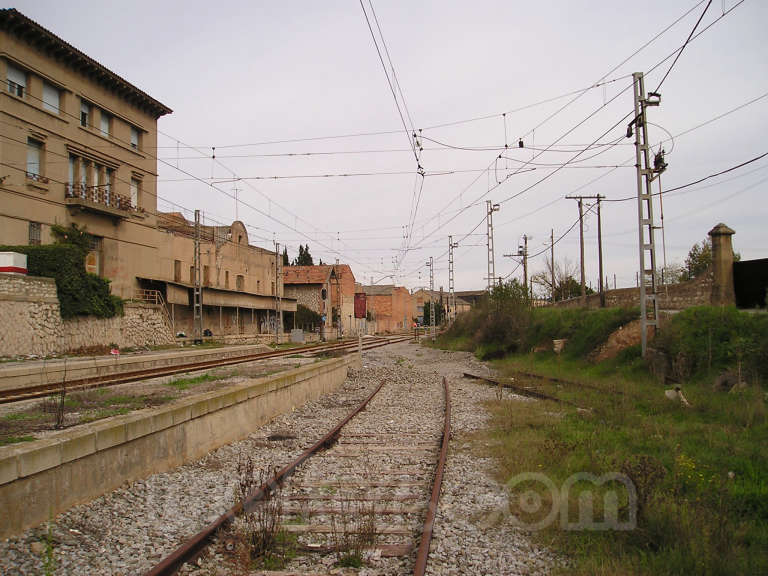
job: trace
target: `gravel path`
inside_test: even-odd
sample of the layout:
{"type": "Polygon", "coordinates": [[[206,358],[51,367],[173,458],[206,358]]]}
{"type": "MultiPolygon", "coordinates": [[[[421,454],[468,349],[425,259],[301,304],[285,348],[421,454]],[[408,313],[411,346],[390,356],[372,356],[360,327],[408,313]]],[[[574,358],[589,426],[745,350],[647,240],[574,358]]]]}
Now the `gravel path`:
{"type": "MultiPolygon", "coordinates": [[[[393,404],[410,395],[413,409],[391,411],[386,422],[353,421],[345,434],[358,434],[374,425],[388,427],[391,432],[401,432],[420,418],[427,396],[442,396],[439,385],[442,376],[447,376],[452,396],[453,434],[431,550],[428,574],[543,574],[554,562],[552,554],[531,544],[526,534],[501,522],[488,521],[498,509],[506,507],[505,491],[487,472],[494,464],[476,455],[470,435],[486,425],[488,416],[482,404],[495,398],[495,389],[460,377],[464,371],[487,373],[487,369],[469,354],[437,351],[402,343],[364,352],[364,369],[351,374],[341,389],[277,418],[246,439],[218,449],[197,462],[122,487],[102,497],[61,514],[50,523],[50,536],[45,525],[0,542],[0,574],[43,574],[48,541],[52,543],[56,574],[122,575],[141,574],[174,549],[189,535],[196,532],[232,505],[238,463],[248,456],[263,470],[287,464],[343,417],[385,378],[392,381],[374,402],[393,404]],[[274,434],[282,440],[268,440],[274,434]]],[[[378,558],[358,573],[367,575],[406,574],[412,570],[412,558],[378,558]]],[[[328,571],[332,567],[315,554],[295,559],[296,568],[328,571]]],[[[328,462],[310,461],[295,478],[326,477],[328,462]]],[[[215,561],[195,572],[220,576],[231,572],[215,561]]],[[[395,518],[417,527],[412,518],[395,518]]]]}

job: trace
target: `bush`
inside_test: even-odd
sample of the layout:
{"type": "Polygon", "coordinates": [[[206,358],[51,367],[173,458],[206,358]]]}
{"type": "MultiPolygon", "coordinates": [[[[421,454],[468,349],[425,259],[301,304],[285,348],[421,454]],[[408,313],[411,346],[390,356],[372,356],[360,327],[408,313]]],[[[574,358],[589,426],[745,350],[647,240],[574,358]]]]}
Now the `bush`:
{"type": "Polygon", "coordinates": [[[59,244],[32,246],[0,246],[0,251],[11,251],[26,254],[28,271],[31,275],[49,277],[54,277],[56,284],[61,316],[67,318],[83,315],[92,315],[100,317],[112,317],[123,312],[122,300],[110,294],[110,281],[85,272],[85,251],[75,244],[63,243],[59,244]]]}
{"type": "Polygon", "coordinates": [[[768,376],[768,316],[740,311],[733,307],[722,307],[702,306],[687,309],[675,315],[662,329],[654,342],[655,348],[663,352],[668,359],[675,362],[679,370],[684,370],[689,376],[700,376],[711,370],[720,370],[743,362],[744,369],[764,377],[768,376]]]}
{"type": "Polygon", "coordinates": [[[568,339],[564,352],[566,356],[575,358],[585,356],[605,342],[611,334],[621,326],[637,318],[638,310],[619,308],[613,308],[593,310],[573,309],[540,308],[534,310],[531,328],[528,335],[527,346],[531,348],[542,343],[549,345],[553,339],[568,339]]]}

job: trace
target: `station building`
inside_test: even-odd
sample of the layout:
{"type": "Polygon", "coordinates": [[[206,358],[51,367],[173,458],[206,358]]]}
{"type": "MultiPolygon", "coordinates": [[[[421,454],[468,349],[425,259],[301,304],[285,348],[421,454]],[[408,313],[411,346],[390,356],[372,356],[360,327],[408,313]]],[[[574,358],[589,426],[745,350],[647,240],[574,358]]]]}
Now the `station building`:
{"type": "MultiPolygon", "coordinates": [[[[124,299],[143,299],[149,293],[166,308],[174,332],[193,333],[193,294],[194,226],[178,213],[157,213],[157,121],[171,109],[15,9],[0,9],[0,77],[4,81],[0,93],[0,246],[52,243],[51,226],[75,224],[93,237],[86,263],[87,271],[110,280],[112,293],[124,299]]],[[[227,226],[201,227],[201,253],[203,325],[216,335],[273,334],[279,309],[289,315],[296,310],[295,299],[284,298],[275,252],[249,245],[246,227],[239,221],[227,226]]]]}
{"type": "Polygon", "coordinates": [[[157,120],[172,110],[60,38],[14,9],[1,9],[0,14],[0,75],[4,82],[0,95],[0,244],[15,245],[47,243],[51,241],[50,226],[75,223],[93,236],[92,250],[87,259],[88,271],[110,279],[113,294],[129,299],[139,287],[138,277],[151,277],[157,274],[158,252],[156,166],[157,120]]]}

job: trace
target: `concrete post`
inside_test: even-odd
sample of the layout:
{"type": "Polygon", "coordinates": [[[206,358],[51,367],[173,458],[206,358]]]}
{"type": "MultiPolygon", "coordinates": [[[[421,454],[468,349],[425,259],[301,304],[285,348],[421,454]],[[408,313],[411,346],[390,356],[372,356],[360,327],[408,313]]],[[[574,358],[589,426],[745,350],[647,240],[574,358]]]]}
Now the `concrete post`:
{"type": "Polygon", "coordinates": [[[713,282],[711,300],[712,305],[735,305],[735,296],[733,274],[733,267],[734,257],[731,237],[735,232],[723,223],[719,223],[708,233],[711,238],[713,282]]]}

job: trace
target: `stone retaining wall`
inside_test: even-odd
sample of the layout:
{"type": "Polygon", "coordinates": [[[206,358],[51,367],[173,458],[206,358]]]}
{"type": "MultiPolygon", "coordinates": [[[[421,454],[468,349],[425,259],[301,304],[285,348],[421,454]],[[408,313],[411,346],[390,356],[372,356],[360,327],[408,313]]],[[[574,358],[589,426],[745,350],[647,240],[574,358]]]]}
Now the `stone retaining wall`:
{"type": "MultiPolygon", "coordinates": [[[[708,305],[712,304],[713,278],[710,273],[702,277],[688,282],[657,286],[657,296],[659,310],[681,310],[694,306],[708,305]]],[[[605,291],[606,307],[622,307],[626,308],[639,307],[639,287],[605,291]]],[[[600,308],[600,294],[591,294],[586,297],[586,305],[582,305],[582,301],[579,297],[557,302],[553,305],[562,308],[576,308],[585,307],[591,309],[600,308]]]]}
{"type": "Polygon", "coordinates": [[[49,278],[0,273],[0,356],[38,355],[43,356],[70,351],[86,347],[114,344],[122,348],[167,344],[173,343],[174,339],[163,318],[163,310],[157,305],[126,302],[124,315],[111,318],[81,317],[70,319],[62,319],[54,279],[49,278]]]}

